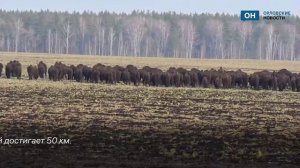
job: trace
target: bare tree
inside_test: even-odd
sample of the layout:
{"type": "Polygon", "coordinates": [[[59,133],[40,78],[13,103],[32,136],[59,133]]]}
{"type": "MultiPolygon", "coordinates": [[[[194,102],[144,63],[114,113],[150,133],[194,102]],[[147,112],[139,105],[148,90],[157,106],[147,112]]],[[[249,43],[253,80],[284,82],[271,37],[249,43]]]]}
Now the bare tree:
{"type": "Polygon", "coordinates": [[[274,34],[274,29],[273,25],[268,25],[267,28],[267,42],[266,55],[266,59],[269,60],[272,58],[273,50],[274,34]]]}
{"type": "Polygon", "coordinates": [[[133,55],[136,56],[137,56],[140,54],[141,42],[143,38],[143,36],[145,32],[145,27],[144,29],[145,23],[145,18],[141,16],[136,16],[132,18],[130,18],[128,19],[126,25],[126,30],[128,34],[130,44],[133,51],[133,55]]]}
{"type": "Polygon", "coordinates": [[[102,22],[102,18],[100,17],[95,18],[98,20],[94,21],[97,23],[95,24],[97,33],[98,53],[100,55],[104,55],[104,51],[105,39],[105,27],[101,24],[103,24],[102,22]]]}
{"type": "Polygon", "coordinates": [[[56,29],[55,32],[55,40],[54,44],[55,42],[54,49],[55,54],[58,53],[58,45],[59,47],[58,42],[59,42],[58,37],[58,33],[56,29]]]}
{"type": "Polygon", "coordinates": [[[71,30],[71,24],[69,20],[67,20],[64,25],[63,28],[63,32],[65,40],[64,39],[66,51],[66,52],[64,53],[69,54],[69,41],[72,36],[73,36],[73,32],[71,30]]]}
{"type": "Polygon", "coordinates": [[[295,50],[296,34],[296,26],[294,25],[288,25],[289,38],[289,42],[288,42],[290,53],[290,59],[291,61],[295,61],[296,60],[295,55],[295,50]]]}
{"type": "Polygon", "coordinates": [[[50,54],[52,52],[51,47],[52,47],[51,43],[52,39],[52,30],[50,29],[48,29],[48,54],[50,54]]]}
{"type": "Polygon", "coordinates": [[[85,37],[86,29],[86,25],[85,21],[82,16],[80,17],[79,18],[79,25],[80,39],[81,45],[80,52],[83,54],[85,54],[85,37]]]}
{"type": "MultiPolygon", "coordinates": [[[[241,42],[242,48],[241,46],[242,53],[246,53],[245,46],[246,46],[246,42],[251,36],[253,27],[252,29],[252,23],[250,22],[240,22],[239,27],[238,25],[238,30],[240,34],[241,38],[241,42]]],[[[244,58],[244,54],[242,54],[242,58],[244,58]]]]}
{"type": "Polygon", "coordinates": [[[192,54],[194,43],[196,31],[195,32],[195,27],[192,22],[193,21],[185,20],[180,20],[178,23],[180,29],[181,35],[181,41],[183,45],[185,53],[185,57],[190,58],[192,57],[192,54]]]}
{"type": "Polygon", "coordinates": [[[21,32],[23,27],[23,23],[24,24],[21,18],[17,18],[14,22],[15,30],[15,52],[18,52],[18,49],[19,45],[18,47],[21,32]]]}
{"type": "Polygon", "coordinates": [[[102,56],[105,55],[105,47],[104,49],[105,43],[105,39],[104,41],[105,37],[105,31],[106,31],[104,27],[100,30],[102,31],[98,33],[102,34],[98,36],[101,36],[102,40],[101,41],[101,54],[102,56]]]}
{"type": "Polygon", "coordinates": [[[216,20],[215,19],[211,20],[208,20],[205,25],[205,30],[207,33],[207,34],[211,48],[213,48],[214,49],[210,51],[214,58],[224,58],[224,54],[223,35],[223,22],[219,21],[221,20],[216,20]]]}
{"type": "Polygon", "coordinates": [[[0,51],[6,50],[5,49],[5,38],[1,32],[0,34],[0,51]]]}
{"type": "Polygon", "coordinates": [[[118,56],[124,55],[124,47],[123,36],[123,32],[121,31],[118,36],[118,56]]]}
{"type": "Polygon", "coordinates": [[[207,48],[205,39],[204,39],[200,49],[200,58],[203,59],[205,58],[206,54],[206,48],[207,48]]]}
{"type": "Polygon", "coordinates": [[[167,22],[163,20],[157,20],[159,21],[154,22],[156,21],[153,22],[153,29],[157,34],[156,38],[155,36],[157,46],[156,49],[156,56],[162,56],[166,47],[170,33],[170,24],[167,22]]]}
{"type": "Polygon", "coordinates": [[[108,34],[109,33],[108,37],[109,36],[108,38],[109,42],[109,55],[112,56],[113,54],[113,44],[115,33],[114,28],[112,27],[110,27],[109,30],[108,34]]]}
{"type": "MultiPolygon", "coordinates": [[[[0,49],[1,51],[5,50],[5,33],[1,31],[0,32],[0,49]]],[[[5,21],[0,18],[0,31],[2,27],[4,24],[5,26],[5,21]]]]}
{"type": "Polygon", "coordinates": [[[261,38],[258,39],[258,43],[257,46],[258,44],[257,50],[259,51],[257,51],[259,58],[260,61],[262,58],[262,42],[261,38]]]}
{"type": "Polygon", "coordinates": [[[22,37],[21,35],[22,39],[23,51],[26,52],[33,52],[34,50],[35,48],[36,50],[36,37],[34,35],[34,30],[32,28],[28,28],[30,29],[24,31],[22,37]]]}
{"type": "Polygon", "coordinates": [[[7,51],[10,52],[10,49],[11,41],[9,36],[7,36],[6,39],[6,43],[7,51]]]}
{"type": "Polygon", "coordinates": [[[277,33],[274,34],[273,47],[273,51],[271,57],[272,60],[274,60],[278,57],[279,53],[280,38],[279,34],[277,33]]]}
{"type": "Polygon", "coordinates": [[[94,55],[97,55],[97,43],[98,39],[97,41],[97,36],[94,36],[94,55]]]}

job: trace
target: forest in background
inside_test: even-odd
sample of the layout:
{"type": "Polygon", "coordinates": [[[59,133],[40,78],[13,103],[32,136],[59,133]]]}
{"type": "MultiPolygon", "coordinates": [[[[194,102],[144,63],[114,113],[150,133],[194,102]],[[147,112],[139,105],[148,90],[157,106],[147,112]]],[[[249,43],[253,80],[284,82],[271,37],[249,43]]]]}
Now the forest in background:
{"type": "Polygon", "coordinates": [[[287,17],[287,20],[271,21],[246,22],[240,21],[239,15],[215,14],[181,14],[172,12],[160,13],[149,11],[134,11],[130,14],[122,13],[102,12],[98,13],[88,12],[81,13],[77,12],[70,13],[66,12],[38,11],[40,12],[28,11],[10,11],[0,10],[0,51],[11,52],[31,52],[55,54],[77,54],[92,55],[115,56],[128,56],[189,58],[212,59],[253,59],[276,60],[300,60],[300,18],[296,16],[287,17]]]}

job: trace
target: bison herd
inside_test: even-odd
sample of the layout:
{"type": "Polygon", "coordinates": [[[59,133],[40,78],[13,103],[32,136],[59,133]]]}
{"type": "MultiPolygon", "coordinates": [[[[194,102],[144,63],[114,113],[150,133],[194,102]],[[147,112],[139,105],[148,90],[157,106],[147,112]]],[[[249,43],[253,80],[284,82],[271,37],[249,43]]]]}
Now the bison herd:
{"type": "MultiPolygon", "coordinates": [[[[27,72],[30,80],[35,80],[39,78],[46,78],[47,74],[49,79],[54,81],[67,80],[74,80],[78,82],[106,83],[111,84],[119,83],[121,82],[128,85],[136,85],[174,87],[202,87],[206,88],[211,87],[218,89],[223,88],[227,89],[232,88],[251,88],[257,90],[263,89],[266,90],[277,90],[281,91],[289,89],[300,92],[300,74],[293,73],[285,69],[271,72],[266,70],[254,73],[249,75],[241,70],[233,71],[227,71],[221,68],[217,70],[213,69],[209,70],[199,70],[195,68],[189,70],[182,68],[178,68],[170,67],[167,71],[163,71],[157,68],[153,68],[146,66],[141,69],[131,65],[124,67],[117,65],[113,67],[104,65],[100,63],[97,64],[92,67],[86,65],[80,64],[76,66],[72,65],[68,66],[60,62],[57,62],[48,69],[46,64],[41,61],[36,65],[31,65],[27,67],[27,72]]],[[[19,79],[21,78],[22,69],[21,64],[17,61],[10,61],[5,67],[5,73],[7,78],[16,77],[19,79]]],[[[2,73],[3,65],[0,63],[0,77],[2,73]]]]}

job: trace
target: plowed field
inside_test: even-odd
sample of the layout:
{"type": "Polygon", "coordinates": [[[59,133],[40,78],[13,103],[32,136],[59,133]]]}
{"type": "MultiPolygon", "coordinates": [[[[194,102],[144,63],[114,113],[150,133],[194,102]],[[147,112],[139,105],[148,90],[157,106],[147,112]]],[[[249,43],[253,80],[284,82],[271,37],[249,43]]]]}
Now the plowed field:
{"type": "Polygon", "coordinates": [[[244,167],[270,166],[275,167],[297,167],[300,163],[300,94],[291,92],[256,91],[248,90],[224,90],[206,89],[141,87],[118,85],[90,84],[84,83],[17,80],[0,79],[0,138],[41,138],[54,137],[70,139],[71,144],[50,144],[14,144],[8,145],[0,144],[0,167],[40,167],[46,163],[50,167],[197,167],[201,166],[222,167],[230,167],[234,165],[244,167]]]}

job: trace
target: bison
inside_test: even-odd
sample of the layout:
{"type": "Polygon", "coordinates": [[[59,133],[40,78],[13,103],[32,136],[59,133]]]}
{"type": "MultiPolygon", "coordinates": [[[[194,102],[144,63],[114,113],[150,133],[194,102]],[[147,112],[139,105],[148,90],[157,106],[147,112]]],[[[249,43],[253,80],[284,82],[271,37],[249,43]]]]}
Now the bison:
{"type": "Polygon", "coordinates": [[[205,75],[202,79],[201,85],[205,88],[208,88],[209,86],[209,81],[207,77],[205,75]]]}
{"type": "Polygon", "coordinates": [[[89,66],[85,66],[82,68],[82,72],[84,77],[87,82],[89,82],[91,79],[92,72],[92,68],[88,67],[89,66]]]}
{"type": "Polygon", "coordinates": [[[181,73],[177,72],[173,73],[172,72],[171,82],[173,86],[178,87],[183,86],[183,77],[181,73]]]}
{"type": "Polygon", "coordinates": [[[285,73],[277,73],[276,75],[278,86],[279,91],[283,91],[285,89],[289,86],[291,85],[290,77],[285,73]]]}
{"type": "Polygon", "coordinates": [[[300,92],[300,74],[296,80],[296,86],[297,92],[300,92]]]}
{"type": "Polygon", "coordinates": [[[161,76],[162,85],[164,85],[166,87],[170,87],[171,85],[171,78],[170,73],[166,72],[163,72],[161,76]]]}
{"type": "Polygon", "coordinates": [[[248,86],[249,81],[249,77],[248,74],[239,69],[239,70],[236,71],[231,73],[232,80],[232,84],[235,88],[237,86],[241,88],[247,88],[248,86]]]}
{"type": "Polygon", "coordinates": [[[83,72],[81,67],[79,66],[78,65],[75,69],[75,71],[73,73],[74,79],[78,82],[82,82],[83,80],[83,72]]]}
{"type": "Polygon", "coordinates": [[[140,75],[143,85],[150,85],[150,72],[147,71],[143,69],[141,70],[140,71],[140,75]]]}
{"type": "Polygon", "coordinates": [[[191,86],[191,79],[190,75],[186,72],[183,76],[183,81],[184,85],[188,87],[191,86]]]}
{"type": "Polygon", "coordinates": [[[96,68],[93,68],[92,71],[91,78],[91,82],[98,83],[100,82],[100,70],[96,68]]]}
{"type": "Polygon", "coordinates": [[[260,83],[259,79],[259,75],[257,74],[251,74],[249,77],[249,81],[250,87],[254,88],[255,90],[259,90],[260,83]]]}
{"type": "Polygon", "coordinates": [[[216,77],[216,79],[214,81],[214,85],[216,89],[222,88],[223,87],[222,80],[220,77],[216,77]]]}
{"type": "Polygon", "coordinates": [[[39,77],[43,79],[44,78],[46,77],[47,71],[47,65],[42,61],[41,60],[38,64],[38,71],[39,77]]]}
{"type": "Polygon", "coordinates": [[[133,82],[135,86],[139,85],[140,81],[141,81],[140,72],[136,69],[127,70],[130,72],[130,78],[131,82],[133,82]]]}
{"type": "Polygon", "coordinates": [[[126,84],[130,84],[130,78],[131,80],[130,75],[130,74],[128,70],[126,70],[122,72],[121,77],[121,81],[122,81],[126,84]]]}
{"type": "Polygon", "coordinates": [[[39,76],[38,66],[37,68],[37,66],[33,66],[31,65],[27,67],[27,71],[29,78],[29,80],[34,80],[32,79],[37,80],[39,76]]]}
{"type": "Polygon", "coordinates": [[[0,64],[0,76],[1,78],[3,68],[3,64],[1,62],[0,64]]]}
{"type": "Polygon", "coordinates": [[[73,80],[73,69],[70,67],[66,66],[65,68],[64,66],[63,72],[64,70],[64,74],[68,80],[73,80]]]}
{"type": "Polygon", "coordinates": [[[259,84],[259,86],[266,90],[271,89],[275,90],[276,84],[277,79],[275,78],[274,73],[270,72],[266,70],[258,72],[256,72],[251,75],[254,76],[258,76],[255,78],[258,78],[259,84]]]}
{"type": "Polygon", "coordinates": [[[223,75],[221,75],[222,82],[223,86],[223,88],[230,88],[232,84],[232,79],[231,75],[225,72],[223,75]]]}
{"type": "Polygon", "coordinates": [[[291,73],[293,72],[291,72],[286,69],[282,69],[278,71],[278,74],[284,74],[291,78],[293,74],[291,73]]]}
{"type": "Polygon", "coordinates": [[[59,72],[58,68],[52,65],[52,66],[49,67],[48,72],[49,79],[54,81],[58,81],[59,79],[59,72]]]}
{"type": "Polygon", "coordinates": [[[191,86],[193,87],[197,87],[199,84],[199,80],[198,75],[196,71],[191,70],[189,73],[191,82],[191,86]]]}
{"type": "Polygon", "coordinates": [[[19,61],[13,60],[15,61],[11,61],[6,65],[5,69],[6,73],[6,77],[9,78],[13,77],[17,77],[17,79],[20,79],[21,77],[22,71],[22,67],[21,63],[17,62],[19,61]]]}
{"type": "Polygon", "coordinates": [[[151,83],[153,86],[160,86],[161,84],[161,77],[162,73],[158,71],[154,71],[156,72],[152,72],[150,77],[151,83]]]}

